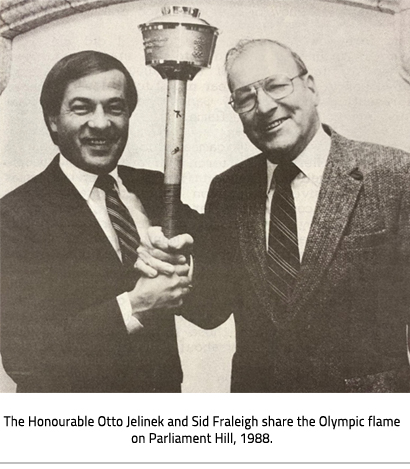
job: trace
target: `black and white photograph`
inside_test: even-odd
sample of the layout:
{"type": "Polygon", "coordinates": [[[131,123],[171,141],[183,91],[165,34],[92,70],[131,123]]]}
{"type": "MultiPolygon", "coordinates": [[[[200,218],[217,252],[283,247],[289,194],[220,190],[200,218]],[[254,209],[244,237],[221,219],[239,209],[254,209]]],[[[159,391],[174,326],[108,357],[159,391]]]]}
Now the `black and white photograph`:
{"type": "Polygon", "coordinates": [[[206,0],[182,3],[159,0],[1,0],[0,11],[0,416],[2,464],[216,464],[326,464],[408,464],[410,361],[410,0],[206,0]]]}
{"type": "Polygon", "coordinates": [[[192,1],[183,6],[156,1],[88,0],[3,0],[0,12],[1,45],[0,108],[1,194],[1,393],[409,393],[410,389],[409,340],[410,282],[410,1],[330,0],[192,1]]]}

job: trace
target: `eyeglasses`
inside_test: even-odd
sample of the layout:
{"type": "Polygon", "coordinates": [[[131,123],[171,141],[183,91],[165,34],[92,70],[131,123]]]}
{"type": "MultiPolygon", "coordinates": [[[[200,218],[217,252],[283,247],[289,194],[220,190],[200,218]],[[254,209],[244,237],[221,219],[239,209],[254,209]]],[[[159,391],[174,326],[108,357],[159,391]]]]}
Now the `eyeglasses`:
{"type": "Polygon", "coordinates": [[[266,94],[276,101],[284,98],[293,93],[294,89],[293,80],[307,74],[307,70],[306,70],[292,78],[285,75],[274,75],[237,89],[231,94],[231,99],[229,102],[235,112],[241,114],[248,112],[254,109],[257,103],[257,89],[262,88],[266,94]]]}

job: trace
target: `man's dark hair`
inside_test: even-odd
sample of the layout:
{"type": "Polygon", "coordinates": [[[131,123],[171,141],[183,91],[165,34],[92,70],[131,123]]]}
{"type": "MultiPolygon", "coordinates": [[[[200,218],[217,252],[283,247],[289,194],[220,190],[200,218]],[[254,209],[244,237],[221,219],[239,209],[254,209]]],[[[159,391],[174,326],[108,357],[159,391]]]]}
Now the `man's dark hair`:
{"type": "Polygon", "coordinates": [[[60,111],[63,99],[67,86],[72,82],[86,76],[108,71],[113,70],[118,70],[124,74],[126,81],[126,98],[130,116],[136,107],[138,98],[135,84],[130,74],[123,64],[117,59],[105,53],[90,50],[71,54],[63,58],[55,64],[48,74],[43,85],[40,98],[44,118],[51,137],[54,143],[58,146],[58,137],[56,133],[51,130],[48,117],[58,115],[60,111]]]}

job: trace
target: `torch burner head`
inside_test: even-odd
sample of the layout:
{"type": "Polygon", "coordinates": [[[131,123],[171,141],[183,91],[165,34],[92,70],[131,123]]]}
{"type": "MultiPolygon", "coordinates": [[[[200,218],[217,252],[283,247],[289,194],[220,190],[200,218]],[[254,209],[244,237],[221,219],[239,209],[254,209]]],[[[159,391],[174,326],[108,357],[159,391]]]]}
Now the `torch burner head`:
{"type": "Polygon", "coordinates": [[[162,11],[163,15],[139,26],[142,32],[143,37],[146,65],[150,65],[159,72],[162,78],[185,80],[192,80],[201,69],[210,67],[219,30],[200,18],[200,11],[196,8],[180,6],[163,7],[162,11]]]}

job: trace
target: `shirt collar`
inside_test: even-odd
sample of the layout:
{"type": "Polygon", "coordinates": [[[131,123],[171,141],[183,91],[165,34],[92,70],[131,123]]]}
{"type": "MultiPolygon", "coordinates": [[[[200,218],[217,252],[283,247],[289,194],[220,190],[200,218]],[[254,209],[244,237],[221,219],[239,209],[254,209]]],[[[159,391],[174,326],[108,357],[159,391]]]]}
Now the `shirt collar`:
{"type": "MultiPolygon", "coordinates": [[[[319,187],[320,187],[329,152],[330,152],[331,140],[321,126],[309,144],[297,158],[292,161],[301,171],[297,178],[307,177],[312,183],[319,187]]],[[[270,190],[274,171],[278,165],[267,160],[267,193],[270,190]]]]}
{"type": "MultiPolygon", "coordinates": [[[[59,156],[59,164],[62,171],[79,192],[82,197],[87,201],[90,197],[91,193],[93,189],[98,176],[97,174],[90,173],[79,168],[73,164],[68,160],[61,154],[59,156]]],[[[121,181],[118,175],[118,168],[116,167],[113,171],[109,173],[116,181],[118,185],[121,181]]]]}

